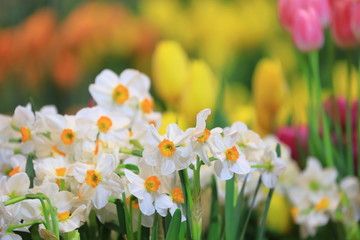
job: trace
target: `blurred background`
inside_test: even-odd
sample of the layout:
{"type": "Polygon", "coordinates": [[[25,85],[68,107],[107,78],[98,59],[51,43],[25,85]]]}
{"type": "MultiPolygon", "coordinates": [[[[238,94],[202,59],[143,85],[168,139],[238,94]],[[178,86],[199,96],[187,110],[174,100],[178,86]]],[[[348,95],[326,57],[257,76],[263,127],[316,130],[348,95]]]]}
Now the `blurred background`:
{"type": "MultiPolygon", "coordinates": [[[[73,113],[78,109],[91,103],[88,86],[105,67],[119,73],[126,68],[134,68],[147,74],[152,80],[152,90],[156,103],[157,110],[164,112],[164,121],[178,121],[184,128],[194,123],[196,113],[206,107],[219,110],[228,123],[240,120],[245,122],[253,129],[263,135],[276,132],[279,127],[287,125],[300,126],[306,123],[307,90],[297,63],[297,54],[290,37],[281,27],[277,15],[277,1],[273,0],[174,0],[80,1],[64,0],[60,1],[38,0],[25,1],[15,0],[0,0],[0,113],[11,114],[17,105],[24,105],[32,99],[37,107],[48,104],[55,104],[61,113],[73,113]]],[[[324,73],[327,79],[346,77],[346,68],[344,64],[335,62],[334,72],[324,73]]],[[[343,94],[345,87],[340,80],[335,94],[343,94]]]]}

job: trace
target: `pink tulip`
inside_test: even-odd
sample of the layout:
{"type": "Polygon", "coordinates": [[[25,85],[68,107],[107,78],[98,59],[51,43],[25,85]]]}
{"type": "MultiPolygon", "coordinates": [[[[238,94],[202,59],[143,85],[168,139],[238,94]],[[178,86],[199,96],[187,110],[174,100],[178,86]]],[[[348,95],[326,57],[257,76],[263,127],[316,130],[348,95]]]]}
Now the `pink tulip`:
{"type": "Polygon", "coordinates": [[[304,0],[304,4],[306,9],[308,9],[313,8],[318,16],[320,20],[322,27],[326,27],[329,26],[331,17],[331,13],[330,4],[328,0],[304,0]]]}
{"type": "Polygon", "coordinates": [[[280,141],[284,143],[291,148],[291,155],[293,159],[298,160],[299,160],[300,156],[300,153],[304,153],[307,151],[308,131],[307,127],[305,126],[283,126],[277,130],[276,134],[280,141]]]}
{"type": "Polygon", "coordinates": [[[305,7],[303,0],[279,0],[278,5],[278,12],[280,20],[281,23],[288,32],[291,32],[293,27],[294,20],[294,16],[297,11],[305,7]]]}
{"type": "Polygon", "coordinates": [[[278,10],[280,21],[287,31],[292,32],[296,14],[300,9],[307,10],[311,8],[313,9],[320,19],[321,25],[324,27],[328,26],[330,22],[330,5],[328,0],[279,0],[278,6],[278,10]]]}
{"type": "Polygon", "coordinates": [[[354,2],[352,3],[351,16],[350,22],[352,31],[356,38],[359,44],[360,40],[360,2],[358,1],[359,2],[354,2]]]}
{"type": "Polygon", "coordinates": [[[313,9],[305,10],[301,9],[295,15],[293,28],[291,33],[295,44],[297,48],[304,52],[309,52],[320,49],[324,42],[323,30],[322,29],[319,18],[313,9]]]}
{"type": "Polygon", "coordinates": [[[336,44],[344,48],[352,48],[357,46],[357,40],[353,32],[352,28],[351,23],[353,4],[352,0],[333,0],[331,6],[332,4],[332,19],[331,28],[332,34],[336,44]]]}

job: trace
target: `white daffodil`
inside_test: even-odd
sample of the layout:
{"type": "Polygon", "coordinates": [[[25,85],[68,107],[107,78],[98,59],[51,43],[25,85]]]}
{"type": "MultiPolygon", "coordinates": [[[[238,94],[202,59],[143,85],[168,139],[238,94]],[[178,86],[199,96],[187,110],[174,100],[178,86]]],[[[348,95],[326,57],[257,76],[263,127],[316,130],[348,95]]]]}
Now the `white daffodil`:
{"type": "Polygon", "coordinates": [[[26,158],[25,156],[20,154],[16,154],[10,158],[11,169],[8,169],[7,174],[8,176],[12,176],[14,175],[22,172],[23,173],[25,172],[26,162],[26,158]]]}
{"type": "Polygon", "coordinates": [[[34,162],[34,167],[36,174],[36,179],[35,179],[38,184],[42,183],[44,181],[56,182],[59,186],[61,185],[65,186],[65,179],[68,174],[67,174],[70,163],[69,163],[68,159],[61,156],[58,156],[54,158],[46,158],[40,159],[34,162]]]}
{"type": "Polygon", "coordinates": [[[0,239],[3,240],[21,240],[22,238],[18,235],[12,232],[7,232],[8,226],[11,225],[12,221],[12,217],[11,215],[4,206],[2,202],[0,202],[0,239]]]}
{"type": "Polygon", "coordinates": [[[89,132],[85,135],[80,134],[78,130],[79,126],[77,123],[77,116],[67,115],[64,116],[60,115],[47,115],[44,120],[49,127],[49,129],[52,141],[56,144],[52,147],[55,152],[55,150],[61,155],[68,154],[73,155],[76,148],[75,145],[79,145],[83,141],[87,139],[91,140],[96,138],[96,133],[89,132]]]}
{"type": "Polygon", "coordinates": [[[74,194],[70,192],[66,191],[61,191],[55,194],[54,204],[57,209],[58,214],[59,228],[60,232],[63,233],[70,232],[80,227],[82,223],[86,221],[87,217],[86,212],[86,205],[81,205],[76,208],[73,207],[72,202],[75,198],[74,194]]]}
{"type": "Polygon", "coordinates": [[[214,144],[212,139],[214,135],[214,134],[218,134],[222,132],[222,128],[217,128],[210,130],[206,128],[206,120],[212,111],[209,109],[204,109],[198,113],[196,123],[196,127],[193,129],[188,129],[187,132],[189,131],[192,132],[192,140],[191,138],[192,149],[193,155],[196,155],[200,157],[200,158],[205,164],[210,165],[209,154],[210,152],[213,153],[215,152],[214,148],[214,144]]]}
{"type": "Polygon", "coordinates": [[[137,107],[139,99],[143,96],[148,93],[150,85],[150,81],[147,76],[135,70],[131,69],[125,69],[118,77],[114,72],[110,70],[106,69],[101,72],[95,79],[95,84],[90,84],[89,89],[91,95],[98,105],[108,109],[118,110],[127,116],[133,116],[135,112],[135,108],[137,107]]]}
{"type": "MultiPolygon", "coordinates": [[[[99,106],[91,108],[85,108],[79,111],[76,115],[78,118],[77,122],[79,131],[85,136],[88,132],[93,132],[96,134],[90,134],[103,141],[115,141],[119,143],[123,142],[127,142],[129,137],[129,133],[128,128],[130,123],[130,119],[126,117],[122,114],[118,112],[111,112],[99,106]],[[82,121],[82,119],[86,119],[88,121],[82,121]]],[[[93,139],[94,141],[97,139],[93,139]]]]}
{"type": "Polygon", "coordinates": [[[246,159],[245,156],[237,145],[236,142],[237,138],[236,134],[234,134],[223,137],[219,134],[214,135],[214,142],[216,149],[214,155],[218,160],[215,161],[214,170],[217,177],[221,180],[227,180],[233,177],[234,173],[241,175],[245,175],[249,173],[251,169],[249,163],[246,159]]]}
{"type": "Polygon", "coordinates": [[[20,106],[17,107],[14,112],[13,118],[11,124],[14,127],[18,129],[21,135],[21,142],[19,146],[19,149],[25,154],[31,153],[34,149],[35,144],[34,141],[35,140],[37,136],[36,135],[35,129],[33,129],[35,120],[35,116],[31,109],[31,105],[29,103],[26,107],[20,106]]]}
{"type": "Polygon", "coordinates": [[[30,185],[30,181],[28,175],[25,173],[19,173],[12,176],[7,179],[5,176],[0,179],[0,201],[4,202],[5,201],[12,197],[21,196],[22,196],[28,193],[30,185]]]}
{"type": "Polygon", "coordinates": [[[89,164],[85,163],[77,162],[74,167],[73,174],[76,180],[81,184],[78,195],[80,199],[91,199],[92,203],[93,203],[95,208],[99,209],[103,207],[107,204],[109,197],[120,198],[123,191],[123,185],[122,181],[118,175],[114,171],[117,167],[117,162],[112,154],[101,154],[98,158],[97,164],[89,164]]]}
{"type": "Polygon", "coordinates": [[[123,170],[128,181],[128,189],[131,194],[135,196],[138,200],[140,211],[145,215],[150,216],[154,214],[156,210],[163,216],[167,216],[165,212],[171,207],[171,202],[162,202],[166,204],[161,206],[162,208],[156,209],[155,207],[157,200],[161,199],[162,194],[163,195],[159,189],[161,184],[162,184],[161,180],[162,180],[159,176],[148,174],[144,174],[148,176],[141,177],[126,169],[123,170]]]}
{"type": "Polygon", "coordinates": [[[278,177],[285,172],[286,168],[286,164],[282,159],[278,157],[275,151],[271,150],[265,150],[260,162],[265,166],[259,170],[262,172],[262,181],[264,185],[268,188],[274,188],[276,185],[278,181],[278,177]]]}
{"type": "Polygon", "coordinates": [[[190,158],[191,150],[190,145],[185,142],[189,138],[189,134],[184,133],[180,129],[177,124],[169,124],[167,128],[165,136],[161,136],[153,125],[150,125],[147,133],[144,148],[143,155],[144,161],[148,164],[152,166],[161,166],[161,172],[163,175],[167,175],[171,174],[175,171],[187,168],[190,164],[191,159],[190,158]]]}
{"type": "Polygon", "coordinates": [[[245,123],[240,122],[236,122],[231,125],[231,127],[224,128],[224,134],[225,136],[235,134],[236,138],[236,142],[237,144],[245,155],[246,159],[251,162],[255,161],[260,157],[265,146],[263,141],[258,134],[248,129],[248,128],[245,123]]]}

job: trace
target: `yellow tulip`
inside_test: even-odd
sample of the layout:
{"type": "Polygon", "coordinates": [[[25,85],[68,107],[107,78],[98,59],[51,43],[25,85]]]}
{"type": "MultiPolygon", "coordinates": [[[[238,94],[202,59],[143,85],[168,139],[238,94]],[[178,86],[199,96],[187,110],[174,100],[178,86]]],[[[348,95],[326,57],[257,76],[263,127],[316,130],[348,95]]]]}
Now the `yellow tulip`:
{"type": "Polygon", "coordinates": [[[256,108],[257,123],[262,133],[271,133],[275,129],[278,115],[281,111],[284,104],[287,91],[286,81],[284,77],[281,63],[277,60],[269,59],[262,59],[257,65],[254,73],[253,80],[253,91],[255,110],[256,108]]]}
{"type": "Polygon", "coordinates": [[[268,216],[266,222],[266,226],[270,229],[276,232],[284,234],[288,233],[291,230],[292,224],[291,216],[290,211],[290,206],[286,198],[278,193],[274,191],[270,205],[268,216]]]}
{"type": "Polygon", "coordinates": [[[171,111],[167,111],[162,114],[162,121],[159,129],[159,133],[162,135],[164,135],[166,133],[166,129],[169,124],[172,123],[176,123],[179,125],[180,129],[185,130],[188,128],[188,125],[184,117],[180,115],[177,113],[171,111]]]}
{"type": "Polygon", "coordinates": [[[333,83],[336,97],[337,96],[342,97],[346,97],[349,95],[348,92],[348,85],[349,83],[350,82],[350,96],[352,100],[358,99],[357,98],[357,92],[358,76],[356,71],[353,67],[351,70],[350,81],[349,82],[349,77],[348,74],[347,64],[345,61],[341,61],[336,64],[333,71],[333,83]]]}
{"type": "Polygon", "coordinates": [[[196,61],[192,61],[189,67],[189,76],[188,80],[184,94],[181,99],[181,107],[180,111],[187,119],[189,123],[195,123],[197,113],[206,108],[210,108],[214,110],[215,102],[217,93],[216,80],[214,75],[209,66],[203,61],[199,60],[194,60],[196,61]]]}
{"type": "Polygon", "coordinates": [[[163,100],[176,106],[181,95],[184,90],[187,78],[188,78],[188,61],[187,56],[180,44],[174,41],[161,41],[157,46],[153,55],[152,63],[153,85],[157,93],[163,100]]]}

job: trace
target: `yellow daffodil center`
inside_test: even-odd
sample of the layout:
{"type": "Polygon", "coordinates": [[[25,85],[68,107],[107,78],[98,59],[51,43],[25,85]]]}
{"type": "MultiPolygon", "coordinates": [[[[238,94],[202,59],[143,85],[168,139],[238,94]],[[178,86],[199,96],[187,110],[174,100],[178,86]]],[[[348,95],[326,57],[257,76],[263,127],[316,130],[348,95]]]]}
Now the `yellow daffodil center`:
{"type": "Polygon", "coordinates": [[[112,126],[112,122],[110,118],[105,116],[102,116],[98,119],[97,124],[99,131],[106,133],[111,127],[112,126]]]}
{"type": "Polygon", "coordinates": [[[198,137],[197,141],[200,142],[205,142],[209,137],[211,133],[206,127],[203,133],[200,137],[198,137]]]}
{"type": "Polygon", "coordinates": [[[14,174],[20,173],[20,166],[15,167],[12,171],[10,171],[8,175],[11,176],[16,175],[14,174]]]}
{"type": "Polygon", "coordinates": [[[319,211],[323,210],[327,208],[329,204],[329,200],[325,197],[324,197],[316,204],[315,208],[318,212],[319,211]]]}
{"type": "Polygon", "coordinates": [[[31,134],[29,128],[23,127],[20,128],[20,132],[22,136],[22,137],[21,141],[24,142],[26,142],[31,139],[31,134]]]}
{"type": "Polygon", "coordinates": [[[64,156],[65,158],[66,154],[67,153],[62,152],[58,149],[56,145],[53,145],[52,148],[52,150],[56,153],[61,156],[64,156]]]}
{"type": "Polygon", "coordinates": [[[130,206],[130,201],[131,199],[131,204],[133,209],[139,209],[138,199],[132,195],[130,197],[129,195],[126,199],[126,202],[127,206],[130,206]]]}
{"type": "Polygon", "coordinates": [[[298,214],[299,210],[297,207],[293,207],[290,209],[290,213],[293,219],[295,219],[298,214]]]}
{"type": "Polygon", "coordinates": [[[124,86],[120,84],[116,86],[113,91],[113,98],[117,103],[122,104],[128,100],[129,98],[129,93],[128,89],[124,86]]]}
{"type": "Polygon", "coordinates": [[[71,129],[65,129],[62,131],[61,138],[61,139],[65,145],[70,145],[74,142],[75,138],[75,132],[71,129]]]}
{"type": "Polygon", "coordinates": [[[100,143],[103,148],[104,146],[104,142],[103,141],[99,139],[99,140],[96,141],[95,150],[94,151],[94,155],[97,155],[99,151],[100,143]]]}
{"type": "Polygon", "coordinates": [[[154,102],[150,99],[146,98],[142,101],[141,100],[140,106],[141,104],[141,108],[144,113],[148,114],[152,112],[154,106],[154,102]]]}
{"type": "Polygon", "coordinates": [[[239,158],[239,153],[236,147],[234,145],[233,147],[228,149],[225,151],[226,159],[234,162],[239,158]]]}
{"type": "Polygon", "coordinates": [[[86,184],[93,188],[96,188],[98,184],[99,184],[101,180],[101,176],[97,171],[93,170],[87,170],[85,180],[86,184]]]}
{"type": "Polygon", "coordinates": [[[58,213],[58,220],[60,221],[64,221],[70,218],[70,211],[64,211],[66,212],[58,213]]]}
{"type": "Polygon", "coordinates": [[[145,187],[145,189],[149,192],[153,191],[157,191],[161,183],[159,179],[157,179],[159,178],[155,176],[151,176],[147,178],[144,183],[145,187]]]}
{"type": "Polygon", "coordinates": [[[171,157],[174,153],[176,150],[176,148],[173,142],[166,139],[164,139],[158,146],[159,149],[163,156],[167,157],[171,157]]]}
{"type": "Polygon", "coordinates": [[[56,175],[57,176],[64,177],[65,175],[66,169],[64,166],[63,168],[59,168],[55,169],[56,175]]]}
{"type": "Polygon", "coordinates": [[[172,190],[171,196],[173,201],[177,203],[184,203],[184,198],[183,194],[182,189],[178,188],[176,188],[172,190]]]}

